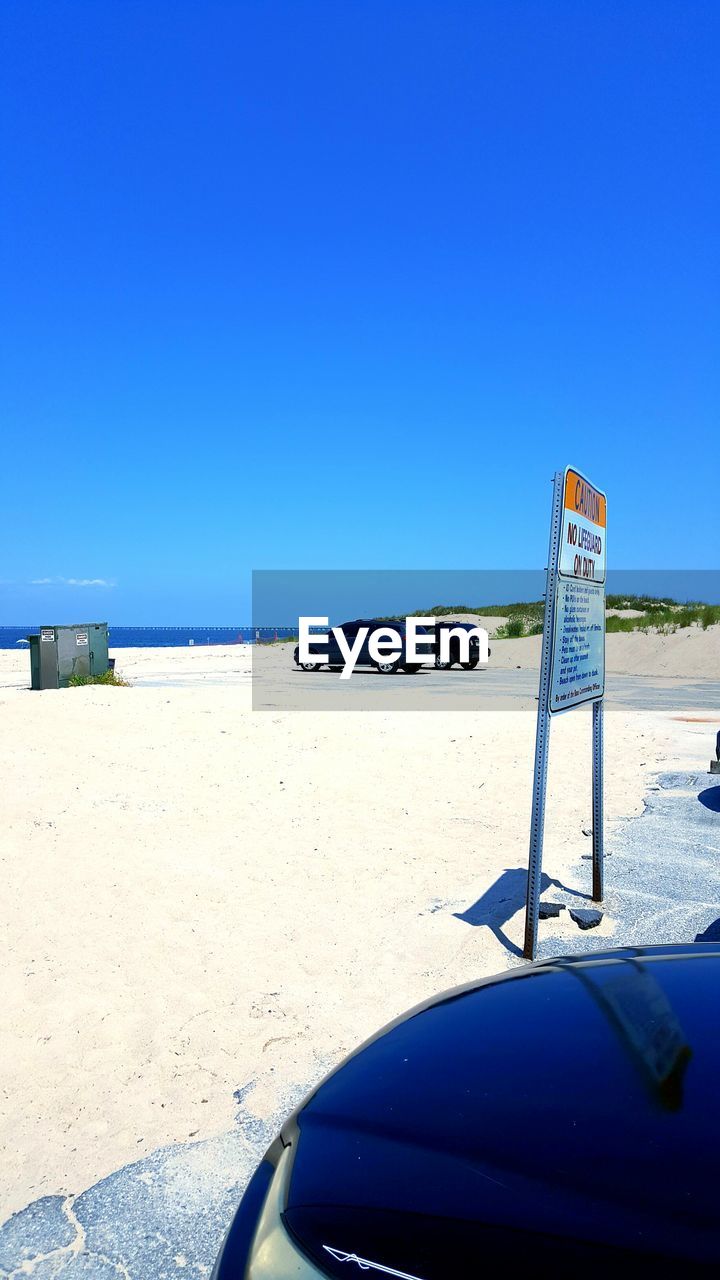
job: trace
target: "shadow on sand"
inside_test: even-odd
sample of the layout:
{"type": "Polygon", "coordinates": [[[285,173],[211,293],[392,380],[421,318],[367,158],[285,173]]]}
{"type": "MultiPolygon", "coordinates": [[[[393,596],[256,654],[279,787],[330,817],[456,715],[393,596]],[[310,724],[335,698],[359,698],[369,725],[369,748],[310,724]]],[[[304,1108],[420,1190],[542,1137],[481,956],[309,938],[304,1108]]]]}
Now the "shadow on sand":
{"type": "MultiPolygon", "coordinates": [[[[523,868],[505,870],[488,890],[466,911],[454,913],[455,917],[474,927],[485,926],[489,928],[501,944],[513,955],[522,957],[522,950],[509,939],[502,928],[525,904],[527,881],[527,870],[523,868]]],[[[541,896],[553,887],[577,899],[591,900],[591,895],[572,889],[543,872],[541,879],[541,896]]]]}
{"type": "Polygon", "coordinates": [[[720,942],[720,918],[717,918],[715,921],[711,922],[703,932],[697,934],[694,940],[696,943],[700,942],[711,943],[720,942]]]}
{"type": "Polygon", "coordinates": [[[710,812],[720,813],[720,785],[715,785],[704,790],[698,794],[698,799],[710,812]]]}

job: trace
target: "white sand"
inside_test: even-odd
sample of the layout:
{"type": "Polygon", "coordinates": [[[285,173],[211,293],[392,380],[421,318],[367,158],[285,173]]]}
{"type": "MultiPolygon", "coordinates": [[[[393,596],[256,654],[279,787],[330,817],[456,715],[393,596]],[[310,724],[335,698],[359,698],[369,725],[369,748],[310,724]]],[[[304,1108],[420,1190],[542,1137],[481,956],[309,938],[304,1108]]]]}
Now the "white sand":
{"type": "MultiPolygon", "coordinates": [[[[487,927],[471,927],[451,914],[469,908],[506,869],[526,867],[534,727],[533,713],[250,713],[246,648],[119,651],[118,670],[158,687],[94,688],[36,693],[27,690],[28,653],[0,653],[1,759],[4,798],[0,924],[6,945],[0,992],[0,1219],[42,1194],[75,1192],[162,1144],[223,1133],[233,1125],[234,1089],[258,1081],[246,1102],[260,1115],[282,1101],[288,1083],[309,1081],[386,1020],[439,989],[508,966],[509,954],[487,927]],[[163,680],[192,674],[196,687],[170,687],[163,680]]],[[[652,714],[608,708],[606,813],[609,831],[625,815],[640,812],[645,785],[658,767],[705,759],[707,728],[652,714]]],[[[588,888],[587,829],[590,824],[590,719],[584,708],[554,725],[544,869],[572,885],[588,888]]],[[[522,910],[505,927],[511,940],[522,942],[522,910]]],[[[614,923],[606,918],[601,930],[611,941],[614,923]]],[[[567,920],[569,950],[576,933],[567,920]]],[[[717,635],[697,638],[717,647],[717,635]]]]}

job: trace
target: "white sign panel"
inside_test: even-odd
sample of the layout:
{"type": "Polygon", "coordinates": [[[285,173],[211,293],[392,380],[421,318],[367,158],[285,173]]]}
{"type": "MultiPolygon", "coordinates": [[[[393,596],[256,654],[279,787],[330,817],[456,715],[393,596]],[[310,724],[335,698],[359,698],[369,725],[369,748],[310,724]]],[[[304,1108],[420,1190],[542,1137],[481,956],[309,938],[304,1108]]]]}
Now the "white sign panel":
{"type": "Polygon", "coordinates": [[[55,634],[53,629],[41,629],[41,642],[53,642],[55,638],[55,634]]]}
{"type": "Polygon", "coordinates": [[[76,646],[88,646],[88,636],[87,632],[76,632],[76,646]]]}
{"type": "Polygon", "coordinates": [[[567,467],[564,474],[562,524],[558,569],[560,577],[605,584],[606,575],[606,497],[604,493],[596,489],[578,471],[567,467]]]}
{"type": "Polygon", "coordinates": [[[605,592],[602,586],[587,582],[559,580],[557,590],[549,701],[548,709],[551,714],[563,711],[587,702],[597,701],[604,696],[605,672],[605,592]]]}

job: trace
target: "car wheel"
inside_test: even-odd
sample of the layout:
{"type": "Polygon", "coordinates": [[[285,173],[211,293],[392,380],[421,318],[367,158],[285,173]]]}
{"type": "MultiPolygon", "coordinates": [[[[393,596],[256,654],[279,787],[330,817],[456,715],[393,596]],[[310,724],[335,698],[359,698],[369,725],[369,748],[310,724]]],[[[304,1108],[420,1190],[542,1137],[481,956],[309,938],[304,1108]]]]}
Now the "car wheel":
{"type": "Polygon", "coordinates": [[[299,665],[301,670],[305,672],[313,672],[319,669],[320,664],[316,663],[300,663],[299,665]]]}
{"type": "Polygon", "coordinates": [[[467,662],[463,662],[461,665],[464,670],[471,670],[475,669],[478,665],[479,661],[479,657],[474,657],[467,662]]]}
{"type": "Polygon", "coordinates": [[[421,670],[422,664],[411,663],[407,663],[403,665],[404,672],[411,674],[415,674],[421,670]]]}
{"type": "Polygon", "coordinates": [[[450,661],[441,661],[439,657],[436,657],[435,662],[435,668],[438,670],[446,670],[451,668],[452,664],[450,661]]]}
{"type": "Polygon", "coordinates": [[[396,673],[400,664],[397,659],[391,661],[379,662],[375,665],[379,673],[386,675],[396,673]]]}

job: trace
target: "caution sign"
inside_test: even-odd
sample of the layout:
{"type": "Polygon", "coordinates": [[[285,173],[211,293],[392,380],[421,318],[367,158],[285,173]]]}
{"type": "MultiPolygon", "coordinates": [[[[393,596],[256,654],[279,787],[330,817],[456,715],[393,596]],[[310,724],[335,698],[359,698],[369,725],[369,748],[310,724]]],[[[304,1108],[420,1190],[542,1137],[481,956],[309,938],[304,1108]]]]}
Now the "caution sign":
{"type": "Polygon", "coordinates": [[[606,528],[607,524],[606,495],[592,486],[586,478],[572,468],[565,468],[563,489],[563,514],[558,569],[560,577],[588,582],[605,583],[606,573],[606,528]]]}
{"type": "Polygon", "coordinates": [[[605,685],[605,595],[607,508],[606,495],[574,468],[567,467],[562,478],[562,507],[555,593],[548,709],[551,714],[603,698],[605,685]]]}
{"type": "Polygon", "coordinates": [[[76,646],[88,646],[88,632],[76,632],[76,646]]]}
{"type": "Polygon", "coordinates": [[[41,642],[54,642],[55,638],[55,634],[54,629],[45,628],[41,630],[41,642]]]}

